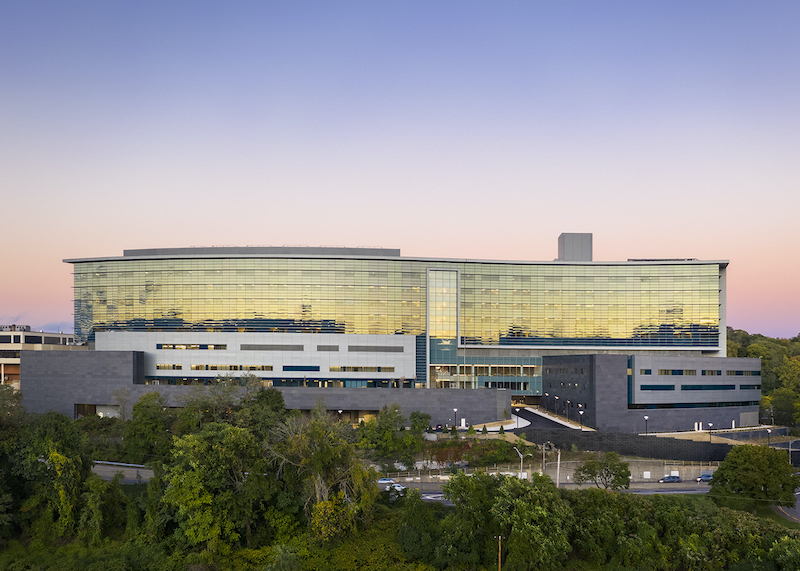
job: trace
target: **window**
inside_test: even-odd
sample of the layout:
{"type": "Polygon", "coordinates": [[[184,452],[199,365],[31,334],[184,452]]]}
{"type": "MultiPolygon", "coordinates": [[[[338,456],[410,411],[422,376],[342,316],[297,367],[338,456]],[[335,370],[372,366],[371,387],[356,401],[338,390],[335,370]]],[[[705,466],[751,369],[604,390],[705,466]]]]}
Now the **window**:
{"type": "Polygon", "coordinates": [[[182,370],[182,365],[178,364],[157,364],[156,367],[157,370],[182,370]]]}
{"type": "Polygon", "coordinates": [[[702,370],[702,375],[705,376],[721,376],[722,373],[721,370],[702,370]]]}
{"type": "Polygon", "coordinates": [[[329,366],[329,372],[363,372],[367,373],[386,372],[394,372],[396,367],[362,366],[329,366]]]}
{"type": "Polygon", "coordinates": [[[651,369],[640,369],[640,375],[651,375],[651,369]]]}
{"type": "Polygon", "coordinates": [[[743,385],[739,385],[739,389],[742,390],[760,390],[762,385],[758,384],[741,384],[743,385]]]}
{"type": "Polygon", "coordinates": [[[753,371],[731,370],[726,370],[726,376],[761,376],[761,371],[753,371]]]}
{"type": "Polygon", "coordinates": [[[681,385],[681,390],[692,391],[722,390],[734,390],[736,385],[681,385]]]}
{"type": "Polygon", "coordinates": [[[191,365],[191,370],[209,370],[216,371],[236,371],[241,370],[241,366],[237,365],[191,365]]]}
{"type": "Polygon", "coordinates": [[[225,344],[157,344],[156,348],[159,350],[227,350],[227,345],[225,344]]]}
{"type": "Polygon", "coordinates": [[[641,390],[646,391],[675,391],[675,385],[641,385],[641,390]]]}

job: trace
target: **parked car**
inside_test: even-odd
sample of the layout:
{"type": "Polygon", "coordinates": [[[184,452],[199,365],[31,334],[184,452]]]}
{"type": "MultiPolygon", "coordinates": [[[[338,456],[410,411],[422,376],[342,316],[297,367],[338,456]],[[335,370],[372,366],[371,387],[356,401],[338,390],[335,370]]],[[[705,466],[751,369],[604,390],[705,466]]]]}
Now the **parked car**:
{"type": "Polygon", "coordinates": [[[714,474],[708,473],[704,473],[695,479],[698,483],[702,482],[709,483],[712,481],[713,475],[714,474]]]}
{"type": "Polygon", "coordinates": [[[681,483],[682,479],[678,476],[674,476],[670,475],[671,476],[666,476],[658,481],[660,483],[681,483]]]}
{"type": "Polygon", "coordinates": [[[395,480],[391,478],[383,477],[385,478],[381,478],[376,482],[380,485],[394,484],[395,480]]]}

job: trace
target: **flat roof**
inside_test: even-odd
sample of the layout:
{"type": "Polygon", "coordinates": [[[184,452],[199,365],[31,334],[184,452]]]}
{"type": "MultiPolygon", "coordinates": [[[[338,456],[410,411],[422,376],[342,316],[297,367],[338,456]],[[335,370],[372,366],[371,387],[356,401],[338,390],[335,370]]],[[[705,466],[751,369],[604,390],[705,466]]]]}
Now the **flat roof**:
{"type": "Polygon", "coordinates": [[[447,258],[402,257],[400,249],[376,248],[281,246],[214,246],[202,247],[138,249],[124,250],[122,256],[64,259],[65,263],[75,263],[159,259],[195,259],[289,257],[304,258],[350,259],[370,259],[416,261],[430,263],[477,263],[576,266],[603,266],[694,265],[717,264],[723,269],[729,264],[729,260],[700,260],[692,258],[654,259],[630,259],[626,261],[565,261],[561,260],[543,261],[519,260],[492,260],[447,258]]]}

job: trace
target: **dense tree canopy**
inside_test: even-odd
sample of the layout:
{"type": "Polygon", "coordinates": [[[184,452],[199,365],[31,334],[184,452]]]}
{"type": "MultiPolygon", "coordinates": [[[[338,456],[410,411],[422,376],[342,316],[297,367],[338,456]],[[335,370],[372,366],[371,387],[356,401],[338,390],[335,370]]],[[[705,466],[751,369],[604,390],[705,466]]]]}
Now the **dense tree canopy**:
{"type": "Polygon", "coordinates": [[[762,446],[734,446],[714,473],[709,494],[721,504],[742,509],[751,509],[756,502],[795,507],[795,491],[800,485],[800,477],[794,475],[795,469],[789,462],[785,451],[762,446]]]}
{"type": "Polygon", "coordinates": [[[744,331],[728,328],[727,356],[732,357],[743,357],[760,358],[762,366],[761,382],[762,394],[761,413],[763,422],[773,422],[780,425],[793,426],[800,422],[800,335],[790,339],[776,339],[757,334],[751,335],[744,331]]]}

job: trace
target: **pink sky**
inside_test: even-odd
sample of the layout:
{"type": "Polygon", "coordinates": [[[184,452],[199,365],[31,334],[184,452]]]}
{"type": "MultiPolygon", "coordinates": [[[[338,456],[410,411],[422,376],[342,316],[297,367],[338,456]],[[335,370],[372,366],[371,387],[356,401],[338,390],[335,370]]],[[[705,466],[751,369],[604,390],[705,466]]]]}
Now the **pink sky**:
{"type": "Polygon", "coordinates": [[[490,6],[484,3],[354,2],[338,8],[317,2],[255,4],[236,8],[198,2],[190,9],[153,2],[122,5],[73,4],[54,6],[12,1],[0,8],[0,173],[5,241],[0,249],[0,322],[67,330],[72,322],[71,268],[63,258],[121,255],[123,249],[204,245],[359,245],[399,248],[408,256],[552,260],[560,232],[593,232],[595,260],[670,257],[728,260],[728,325],[755,333],[792,338],[800,332],[799,263],[794,251],[800,241],[800,36],[796,32],[800,5],[790,2],[559,3],[533,2],[490,6]]]}

